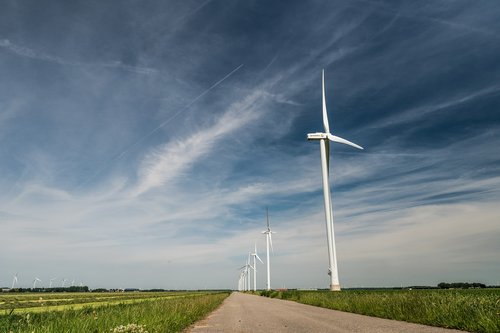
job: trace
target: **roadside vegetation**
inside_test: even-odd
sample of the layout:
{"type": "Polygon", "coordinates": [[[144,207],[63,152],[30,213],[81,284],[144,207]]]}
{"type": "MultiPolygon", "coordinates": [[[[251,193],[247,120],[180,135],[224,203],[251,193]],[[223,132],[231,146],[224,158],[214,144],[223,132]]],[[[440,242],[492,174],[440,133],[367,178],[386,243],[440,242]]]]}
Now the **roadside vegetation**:
{"type": "MultiPolygon", "coordinates": [[[[43,295],[46,299],[58,300],[55,303],[62,302],[57,310],[52,309],[53,306],[41,305],[37,307],[13,307],[14,303],[10,303],[10,308],[6,307],[6,302],[0,313],[0,332],[25,333],[76,333],[87,332],[91,333],[112,332],[179,332],[216,309],[229,294],[228,292],[209,293],[205,292],[172,292],[168,293],[133,293],[81,294],[43,295]],[[36,311],[28,311],[36,308],[36,311]]],[[[27,299],[23,299],[24,295],[16,295],[16,301],[19,306],[25,302],[32,304],[34,296],[40,298],[40,294],[34,295],[26,295],[27,299]]],[[[1,302],[6,297],[2,297],[1,302]]]]}
{"type": "Polygon", "coordinates": [[[434,326],[464,330],[474,332],[500,332],[500,289],[457,289],[441,290],[437,289],[431,290],[344,290],[340,292],[320,291],[263,291],[259,293],[263,296],[284,299],[321,307],[371,316],[410,322],[434,326]]]}

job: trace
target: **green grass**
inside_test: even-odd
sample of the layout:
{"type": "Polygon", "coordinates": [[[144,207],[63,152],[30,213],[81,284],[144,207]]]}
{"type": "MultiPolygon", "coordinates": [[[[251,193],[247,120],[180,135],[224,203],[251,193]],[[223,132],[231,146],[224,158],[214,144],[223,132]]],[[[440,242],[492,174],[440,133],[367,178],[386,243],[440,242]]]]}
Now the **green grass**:
{"type": "Polygon", "coordinates": [[[451,328],[475,332],[500,332],[500,289],[471,289],[469,290],[348,290],[340,292],[318,291],[307,291],[263,292],[263,296],[268,296],[295,301],[306,304],[343,311],[378,317],[442,327],[451,328]]]}
{"type": "MultiPolygon", "coordinates": [[[[149,293],[152,297],[147,301],[128,303],[131,299],[123,295],[123,303],[114,304],[115,298],[111,304],[101,304],[97,307],[88,306],[78,309],[69,309],[61,311],[52,311],[24,313],[16,313],[0,315],[0,332],[23,333],[27,332],[42,333],[80,333],[109,332],[114,328],[121,325],[134,324],[145,325],[148,332],[178,332],[205,316],[212,311],[227,297],[229,293],[178,293],[180,297],[174,297],[171,292],[169,297],[156,297],[159,293],[149,293]]],[[[74,303],[79,307],[82,303],[74,303]]],[[[70,298],[67,293],[64,297],[70,298]]]]}
{"type": "Polygon", "coordinates": [[[96,294],[90,293],[61,293],[43,294],[39,293],[27,294],[14,294],[0,295],[0,313],[10,313],[13,311],[16,313],[40,312],[56,310],[77,309],[89,306],[95,307],[105,305],[125,303],[130,303],[153,300],[161,298],[173,298],[204,294],[207,292],[159,292],[155,293],[149,292],[136,292],[132,293],[100,293],[96,294]]]}

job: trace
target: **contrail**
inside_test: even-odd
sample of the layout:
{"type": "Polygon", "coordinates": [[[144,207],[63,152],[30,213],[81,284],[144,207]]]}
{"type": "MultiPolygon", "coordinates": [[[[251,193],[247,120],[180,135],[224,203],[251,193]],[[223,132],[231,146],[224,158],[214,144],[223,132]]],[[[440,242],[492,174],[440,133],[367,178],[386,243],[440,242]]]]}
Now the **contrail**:
{"type": "Polygon", "coordinates": [[[157,127],[142,137],[132,144],[121,153],[120,153],[116,159],[119,159],[125,154],[137,145],[160,129],[176,117],[181,113],[185,111],[197,101],[228,78],[241,68],[245,64],[241,64],[233,70],[228,74],[208,88],[195,98],[183,108],[179,110],[163,122],[157,127]]]}
{"type": "Polygon", "coordinates": [[[91,176],[85,181],[78,186],[79,188],[87,183],[93,178],[102,172],[105,168],[108,165],[112,162],[120,159],[128,152],[160,129],[180,114],[186,110],[194,104],[198,100],[215,88],[231,76],[236,72],[243,67],[244,64],[241,64],[212,85],[196,97],[184,107],[179,110],[174,114],[161,123],[161,124],[143,136],[133,143],[119,154],[108,162],[108,163],[91,176]]]}

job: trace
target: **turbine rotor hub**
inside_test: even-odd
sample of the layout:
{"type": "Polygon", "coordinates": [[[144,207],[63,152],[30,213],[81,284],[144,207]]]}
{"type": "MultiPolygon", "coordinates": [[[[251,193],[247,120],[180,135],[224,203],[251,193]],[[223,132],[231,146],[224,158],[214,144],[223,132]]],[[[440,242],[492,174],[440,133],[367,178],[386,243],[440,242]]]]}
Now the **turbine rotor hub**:
{"type": "Polygon", "coordinates": [[[327,133],[317,132],[315,133],[311,133],[307,134],[307,140],[311,141],[314,140],[319,140],[328,139],[328,135],[327,133]]]}

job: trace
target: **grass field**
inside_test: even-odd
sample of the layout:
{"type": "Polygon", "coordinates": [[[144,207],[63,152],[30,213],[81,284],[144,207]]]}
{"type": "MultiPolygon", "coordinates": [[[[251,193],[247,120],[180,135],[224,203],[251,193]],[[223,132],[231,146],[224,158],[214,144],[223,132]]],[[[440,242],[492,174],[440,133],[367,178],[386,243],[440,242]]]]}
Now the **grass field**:
{"type": "Polygon", "coordinates": [[[27,332],[41,333],[119,332],[177,332],[212,312],[230,293],[200,292],[169,292],[149,293],[66,293],[44,294],[9,294],[0,296],[0,332],[22,333],[27,332]],[[135,329],[120,330],[119,326],[133,324],[139,325],[135,329]]]}
{"type": "Polygon", "coordinates": [[[474,332],[500,332],[500,289],[476,289],[460,290],[345,290],[341,292],[317,291],[307,291],[261,292],[262,295],[295,301],[306,304],[360,314],[442,327],[459,329],[474,332]]]}

